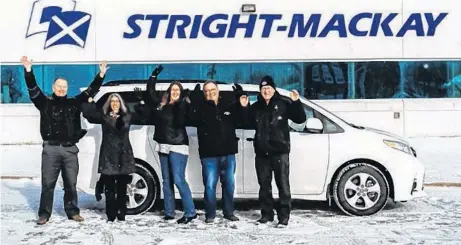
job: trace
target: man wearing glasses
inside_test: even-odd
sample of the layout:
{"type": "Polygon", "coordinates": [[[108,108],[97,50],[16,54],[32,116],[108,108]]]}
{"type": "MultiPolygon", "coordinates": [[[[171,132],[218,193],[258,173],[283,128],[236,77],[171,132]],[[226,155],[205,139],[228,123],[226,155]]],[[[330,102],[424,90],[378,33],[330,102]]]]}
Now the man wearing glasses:
{"type": "Polygon", "coordinates": [[[274,219],[274,202],[271,184],[273,174],[279,193],[280,205],[277,211],[278,221],[279,226],[283,227],[288,225],[291,209],[291,197],[289,177],[290,129],[289,131],[288,119],[298,124],[305,123],[306,117],[302,104],[299,99],[299,93],[294,89],[290,94],[290,98],[283,97],[277,92],[273,78],[269,76],[264,76],[260,82],[260,93],[258,96],[257,101],[250,106],[249,110],[245,110],[244,119],[246,126],[250,129],[255,129],[254,149],[256,156],[255,160],[256,170],[259,186],[260,184],[259,198],[261,209],[261,217],[258,222],[263,223],[272,222],[274,219]]]}
{"type": "Polygon", "coordinates": [[[244,93],[241,86],[237,84],[233,87],[235,96],[237,101],[226,102],[220,98],[217,84],[212,81],[207,81],[203,87],[203,94],[201,94],[199,83],[190,96],[191,104],[189,116],[197,130],[199,145],[199,153],[202,164],[202,173],[205,190],[204,198],[205,200],[206,223],[213,223],[216,216],[216,188],[219,177],[223,189],[222,196],[224,204],[223,211],[224,218],[231,221],[236,221],[240,220],[234,214],[234,196],[235,182],[234,175],[236,168],[236,164],[235,155],[238,151],[238,139],[235,133],[235,129],[242,126],[242,107],[248,106],[248,98],[244,93]]]}

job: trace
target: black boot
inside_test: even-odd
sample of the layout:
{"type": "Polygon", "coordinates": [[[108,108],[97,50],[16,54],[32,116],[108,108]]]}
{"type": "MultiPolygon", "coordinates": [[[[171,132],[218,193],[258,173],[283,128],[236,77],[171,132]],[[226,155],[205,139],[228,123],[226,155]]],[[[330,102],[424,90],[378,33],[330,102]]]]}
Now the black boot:
{"type": "Polygon", "coordinates": [[[289,219],[287,218],[283,218],[279,220],[278,225],[280,227],[284,227],[288,225],[289,219]]]}
{"type": "Polygon", "coordinates": [[[187,224],[192,221],[192,220],[197,218],[198,216],[196,213],[194,216],[190,217],[186,217],[184,216],[177,221],[178,224],[187,224]]]}
{"type": "Polygon", "coordinates": [[[273,215],[272,217],[268,216],[262,216],[257,222],[264,224],[268,222],[273,222],[274,220],[273,215]]]}
{"type": "Polygon", "coordinates": [[[175,219],[175,218],[171,216],[166,215],[163,217],[163,221],[164,219],[166,221],[175,219]]]}
{"type": "Polygon", "coordinates": [[[117,219],[120,221],[125,221],[125,214],[124,213],[120,213],[120,211],[117,215],[117,219]]]}
{"type": "Polygon", "coordinates": [[[234,215],[229,215],[231,216],[224,216],[224,218],[230,221],[239,221],[239,218],[234,215]]]}

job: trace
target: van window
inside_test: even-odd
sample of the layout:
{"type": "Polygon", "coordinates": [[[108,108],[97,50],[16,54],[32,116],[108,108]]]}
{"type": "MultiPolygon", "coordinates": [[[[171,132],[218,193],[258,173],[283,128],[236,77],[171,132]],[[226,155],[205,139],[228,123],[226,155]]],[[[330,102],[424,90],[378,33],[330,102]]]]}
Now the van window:
{"type": "MultiPolygon", "coordinates": [[[[342,128],[332,121],[319,112],[304,104],[303,103],[304,110],[306,114],[306,118],[316,118],[320,119],[323,124],[324,128],[323,133],[326,134],[341,133],[345,131],[342,128]]],[[[293,121],[289,120],[290,131],[297,132],[303,132],[308,133],[307,129],[305,127],[306,123],[298,124],[294,123],[293,121]]],[[[257,101],[258,92],[250,92],[249,95],[250,104],[252,104],[257,101]]]]}
{"type": "MultiPolygon", "coordinates": [[[[308,118],[312,117],[320,119],[322,123],[324,128],[323,132],[324,134],[343,133],[344,131],[340,126],[335,123],[319,112],[315,110],[304,104],[303,104],[305,112],[306,112],[306,117],[308,118]]],[[[307,132],[307,131],[304,127],[303,132],[307,132]]]]}

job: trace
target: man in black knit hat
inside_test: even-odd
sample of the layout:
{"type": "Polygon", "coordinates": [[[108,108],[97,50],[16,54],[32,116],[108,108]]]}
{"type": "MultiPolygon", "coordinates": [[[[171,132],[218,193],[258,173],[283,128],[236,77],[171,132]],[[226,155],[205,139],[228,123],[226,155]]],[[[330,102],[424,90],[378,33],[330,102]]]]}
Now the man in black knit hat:
{"type": "Polygon", "coordinates": [[[255,129],[254,147],[256,155],[255,159],[258,182],[260,186],[259,195],[259,199],[261,207],[261,218],[257,221],[261,223],[266,223],[274,220],[274,209],[271,183],[273,172],[279,192],[280,207],[277,211],[278,220],[279,225],[286,226],[289,220],[291,208],[291,196],[289,178],[290,133],[289,130],[288,119],[300,124],[306,122],[306,116],[304,112],[302,104],[299,99],[299,93],[294,89],[290,94],[290,98],[284,97],[277,92],[273,78],[269,76],[264,76],[260,82],[260,93],[256,101],[245,114],[245,119],[246,123],[249,128],[255,129]]]}

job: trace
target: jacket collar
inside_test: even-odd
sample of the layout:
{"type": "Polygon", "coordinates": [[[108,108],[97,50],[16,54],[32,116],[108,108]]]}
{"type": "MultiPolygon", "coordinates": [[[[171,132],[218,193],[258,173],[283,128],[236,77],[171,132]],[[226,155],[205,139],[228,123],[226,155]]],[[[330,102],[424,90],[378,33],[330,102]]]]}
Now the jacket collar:
{"type": "Polygon", "coordinates": [[[112,111],[110,111],[109,114],[110,117],[114,117],[117,118],[121,116],[120,111],[117,113],[116,113],[112,111]]]}
{"type": "Polygon", "coordinates": [[[262,105],[266,106],[271,105],[277,100],[280,98],[280,94],[276,91],[275,91],[273,96],[270,100],[268,105],[267,105],[265,100],[264,99],[261,94],[258,94],[257,98],[258,102],[262,103],[262,105]]]}
{"type": "Polygon", "coordinates": [[[63,96],[58,96],[54,93],[53,92],[52,97],[54,100],[59,100],[57,101],[62,100],[66,100],[67,99],[67,95],[63,96]]]}

